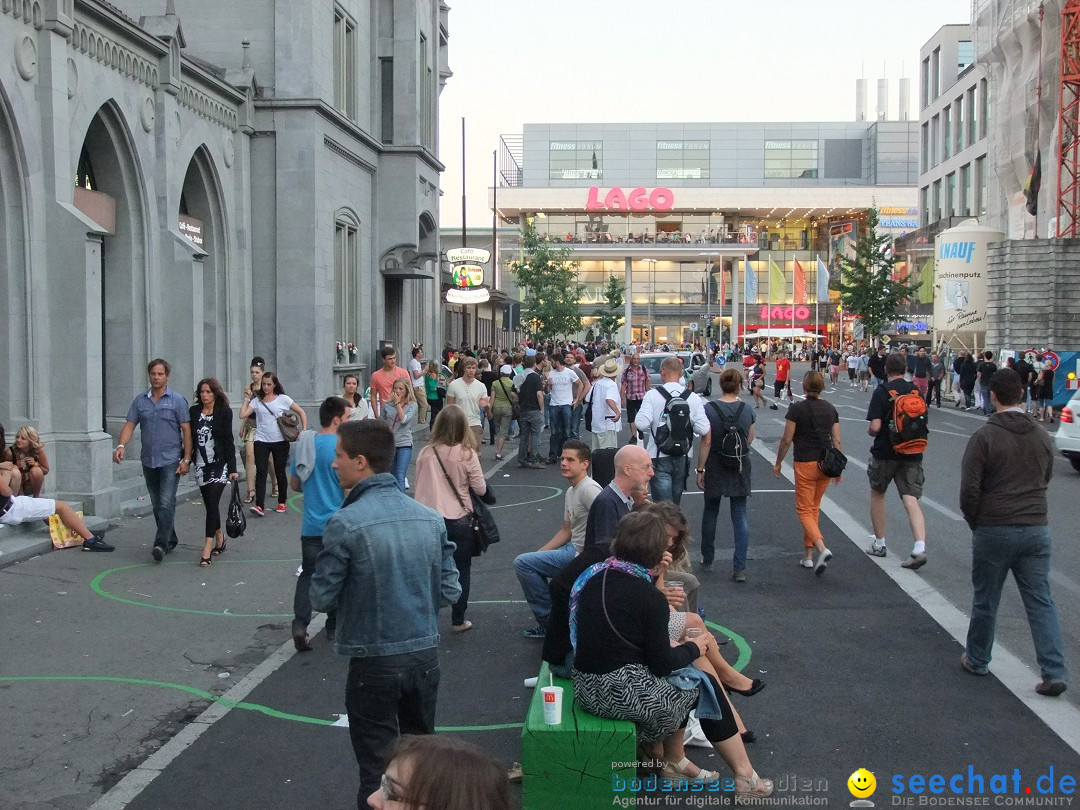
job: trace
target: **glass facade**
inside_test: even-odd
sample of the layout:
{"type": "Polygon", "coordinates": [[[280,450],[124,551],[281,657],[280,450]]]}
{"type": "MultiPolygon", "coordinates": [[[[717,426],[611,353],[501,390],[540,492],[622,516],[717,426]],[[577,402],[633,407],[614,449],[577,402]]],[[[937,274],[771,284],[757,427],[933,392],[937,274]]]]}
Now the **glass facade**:
{"type": "Polygon", "coordinates": [[[672,179],[709,179],[710,153],[710,142],[706,140],[657,140],[656,145],[656,178],[661,180],[672,179]]]}
{"type": "Polygon", "coordinates": [[[603,175],[603,141],[549,141],[549,178],[570,180],[585,179],[601,179],[603,175]]]}
{"type": "Polygon", "coordinates": [[[764,175],[766,179],[817,178],[819,170],[818,155],[818,141],[804,140],[765,140],[764,145],[764,175]]]}

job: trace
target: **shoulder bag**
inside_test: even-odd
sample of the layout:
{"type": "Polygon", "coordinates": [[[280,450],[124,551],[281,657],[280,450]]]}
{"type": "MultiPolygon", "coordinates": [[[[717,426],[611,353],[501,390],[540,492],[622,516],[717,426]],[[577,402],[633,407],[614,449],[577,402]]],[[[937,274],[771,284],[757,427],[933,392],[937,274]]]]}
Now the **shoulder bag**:
{"type": "MultiPolygon", "coordinates": [[[[827,444],[822,450],[818,462],[818,467],[824,475],[830,478],[837,478],[842,476],[847,463],[847,456],[834,447],[830,432],[826,439],[827,444]]],[[[819,435],[814,421],[813,410],[809,400],[805,400],[810,419],[811,429],[819,435]]]]}
{"type": "Polygon", "coordinates": [[[503,391],[511,405],[512,413],[511,418],[515,421],[520,420],[519,395],[511,389],[507,390],[505,383],[506,378],[502,377],[499,381],[500,387],[503,391]]]}
{"type": "MultiPolygon", "coordinates": [[[[276,422],[284,440],[291,443],[296,441],[300,435],[302,424],[299,415],[290,409],[286,409],[281,415],[275,417],[276,422]]],[[[273,416],[273,412],[260,399],[260,402],[270,415],[273,416]]]]}
{"type": "Polygon", "coordinates": [[[461,507],[466,513],[465,517],[469,522],[474,542],[473,556],[479,556],[486,551],[489,545],[500,541],[499,532],[495,521],[483,500],[470,489],[470,494],[472,509],[468,508],[450,477],[436,448],[432,445],[431,450],[435,457],[451,490],[455,495],[461,507]]]}

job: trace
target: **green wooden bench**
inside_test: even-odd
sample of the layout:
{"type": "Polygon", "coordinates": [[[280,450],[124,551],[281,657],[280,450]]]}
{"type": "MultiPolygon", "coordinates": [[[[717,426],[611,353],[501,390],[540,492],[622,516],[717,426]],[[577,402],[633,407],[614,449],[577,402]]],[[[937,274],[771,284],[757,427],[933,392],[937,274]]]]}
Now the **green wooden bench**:
{"type": "Polygon", "coordinates": [[[616,795],[633,796],[624,790],[614,791],[614,776],[619,777],[619,784],[627,784],[636,778],[637,742],[636,726],[630,722],[600,718],[585,711],[574,701],[572,684],[568,679],[554,678],[554,684],[563,687],[563,722],[555,727],[544,723],[541,687],[550,683],[549,667],[545,662],[541,668],[522,732],[522,810],[553,810],[564,807],[590,808],[611,806],[616,795]]]}

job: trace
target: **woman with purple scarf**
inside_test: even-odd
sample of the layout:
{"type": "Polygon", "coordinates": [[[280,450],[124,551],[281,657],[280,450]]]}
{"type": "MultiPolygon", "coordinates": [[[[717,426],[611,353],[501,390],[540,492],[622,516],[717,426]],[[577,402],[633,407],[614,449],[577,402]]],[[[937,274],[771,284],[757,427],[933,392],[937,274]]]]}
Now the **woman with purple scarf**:
{"type": "Polygon", "coordinates": [[[703,732],[734,773],[734,778],[723,780],[722,789],[742,798],[770,796],[773,791],[773,781],[758,776],[749,759],[732,712],[720,710],[716,698],[721,688],[711,675],[691,666],[717,643],[708,632],[672,647],[668,635],[669,607],[664,595],[654,585],[652,571],[662,564],[669,539],[666,527],[660,516],[647,512],[634,512],[621,519],[611,546],[612,556],[584,571],[574,583],[570,601],[570,628],[575,657],[571,674],[576,698],[586,710],[598,716],[632,721],[637,725],[639,736],[655,759],[661,759],[661,742],[681,738],[690,711],[696,708],[703,732]]]}

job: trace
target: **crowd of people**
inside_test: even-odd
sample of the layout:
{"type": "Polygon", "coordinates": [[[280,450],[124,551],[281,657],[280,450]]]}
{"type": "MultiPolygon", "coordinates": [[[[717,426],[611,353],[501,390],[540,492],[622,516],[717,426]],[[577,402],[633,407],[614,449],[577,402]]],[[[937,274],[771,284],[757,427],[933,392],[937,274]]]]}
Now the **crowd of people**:
{"type": "MultiPolygon", "coordinates": [[[[235,428],[229,399],[216,379],[199,380],[193,405],[168,386],[170,364],[158,358],[148,364],[149,389],[133,399],[113,457],[118,464],[138,428],[143,472],[156,522],[152,559],[159,562],[178,544],[174,524],[177,484],[193,468],[206,512],[202,567],[227,550],[220,517],[222,493],[239,483],[238,455],[246,469],[246,501],[256,518],[266,515],[266,482],[282,513],[290,490],[303,493],[300,569],[294,595],[293,641],[299,653],[313,649],[307,630],[315,611],[327,612],[326,637],[351,661],[345,688],[350,734],[360,773],[359,806],[507,807],[506,775],[487,755],[453,740],[432,738],[439,683],[438,613],[449,606],[451,632],[466,633],[472,560],[486,550],[476,512],[495,501],[484,475],[484,444],[500,463],[516,431],[518,467],[533,470],[556,464],[567,486],[561,520],[541,548],[517,555],[513,567],[533,618],[523,635],[543,642],[542,656],[555,674],[571,679],[578,704],[596,715],[635,722],[641,745],[671,779],[717,783],[740,798],[769,797],[775,785],[756,771],[746,748],[756,740],[731,698],[756,695],[766,685],[733,669],[697,609],[705,574],[713,569],[720,506],[730,500],[733,582],[747,582],[756,409],[788,403],[772,470],[779,479],[789,450],[803,553],[798,564],[822,577],[833,558],[819,519],[824,493],[844,478],[825,457],[844,457],[840,417],[824,394],[846,365],[850,387],[872,391],[866,417],[873,442],[868,470],[871,556],[886,557],[886,492],[895,485],[912,532],[912,547],[901,566],[915,572],[928,563],[926,527],[920,504],[928,406],[939,401],[946,368],[936,353],[813,349],[797,396],[788,351],[719,366],[713,353],[689,380],[679,356],[664,358],[654,387],[634,345],[615,348],[564,343],[505,351],[451,351],[425,364],[416,346],[406,369],[398,367],[396,349],[386,348],[364,394],[354,374],[319,405],[317,431],[262,358],[253,357],[235,428]],[[687,758],[683,743],[691,721],[720,755],[731,775],[703,769],[687,758]],[[689,525],[680,505],[692,465],[704,502],[696,566],[689,525]],[[444,765],[464,783],[451,791],[444,765]],[[773,375],[772,400],[764,394],[769,369],[773,375]],[[711,376],[719,396],[704,395],[711,376]]],[[[952,368],[965,397],[976,383],[991,416],[969,442],[962,469],[961,508],[974,536],[972,617],[961,665],[974,676],[988,673],[998,599],[1005,574],[1012,569],[1025,598],[1042,676],[1037,692],[1058,696],[1068,683],[1060,627],[1049,591],[1046,489],[1053,468],[1051,443],[1022,405],[1028,396],[1043,419],[1046,377],[1017,363],[998,370],[989,351],[979,362],[964,354],[952,368]],[[1001,459],[1017,459],[1015,475],[1002,480],[1001,459]]],[[[112,551],[62,502],[38,497],[50,466],[38,435],[21,427],[9,449],[0,430],[0,523],[24,522],[55,515],[83,536],[86,551],[112,551]]]]}

